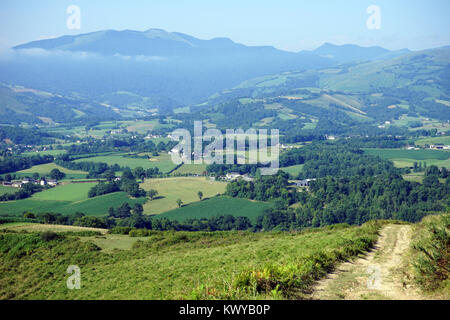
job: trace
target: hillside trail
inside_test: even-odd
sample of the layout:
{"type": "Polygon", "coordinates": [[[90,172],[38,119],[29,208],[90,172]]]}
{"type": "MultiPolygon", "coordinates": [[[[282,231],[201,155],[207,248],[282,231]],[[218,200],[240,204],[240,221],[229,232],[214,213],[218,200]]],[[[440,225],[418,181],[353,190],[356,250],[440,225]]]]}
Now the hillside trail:
{"type": "Polygon", "coordinates": [[[352,261],[343,263],[337,267],[335,271],[322,280],[318,281],[314,287],[311,298],[317,300],[417,300],[426,299],[411,285],[407,270],[407,256],[412,236],[412,227],[409,225],[387,225],[381,229],[378,241],[374,249],[365,255],[352,261]]]}

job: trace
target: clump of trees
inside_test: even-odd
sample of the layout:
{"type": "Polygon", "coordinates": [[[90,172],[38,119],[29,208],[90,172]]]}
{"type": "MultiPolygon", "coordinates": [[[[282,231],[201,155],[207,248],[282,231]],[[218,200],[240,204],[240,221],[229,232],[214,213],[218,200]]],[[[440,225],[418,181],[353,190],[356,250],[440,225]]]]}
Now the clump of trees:
{"type": "Polygon", "coordinates": [[[33,166],[38,165],[49,163],[53,162],[54,157],[50,155],[35,155],[30,157],[10,156],[4,157],[0,163],[0,174],[14,172],[30,168],[33,166]]]}
{"type": "Polygon", "coordinates": [[[34,183],[26,183],[28,184],[24,184],[22,188],[18,191],[12,194],[8,194],[8,193],[0,195],[0,202],[10,201],[17,200],[25,199],[31,197],[34,193],[42,191],[44,189],[42,186],[33,184],[34,183]]]}
{"type": "Polygon", "coordinates": [[[90,198],[120,191],[124,191],[129,195],[136,198],[143,197],[147,196],[145,190],[141,189],[137,182],[135,177],[132,172],[129,168],[125,168],[122,175],[121,179],[113,182],[114,177],[114,173],[112,171],[108,171],[108,177],[110,181],[106,183],[102,182],[95,186],[90,189],[88,195],[90,198]]]}

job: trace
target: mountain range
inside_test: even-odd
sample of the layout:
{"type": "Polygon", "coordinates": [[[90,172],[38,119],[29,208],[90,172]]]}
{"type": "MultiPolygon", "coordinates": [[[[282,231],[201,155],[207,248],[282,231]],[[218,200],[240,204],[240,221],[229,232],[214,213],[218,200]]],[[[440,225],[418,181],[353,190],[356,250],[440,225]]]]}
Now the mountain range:
{"type": "Polygon", "coordinates": [[[178,32],[169,32],[159,29],[150,29],[144,32],[129,30],[120,31],[108,30],[73,36],[65,36],[57,38],[36,41],[13,47],[17,50],[24,49],[38,49],[97,53],[107,55],[162,57],[166,58],[173,57],[205,57],[241,55],[271,55],[274,60],[278,57],[290,60],[291,63],[300,58],[305,65],[308,59],[317,63],[325,63],[323,59],[317,59],[321,57],[336,62],[344,62],[362,60],[373,60],[392,57],[398,55],[409,53],[408,49],[396,51],[391,51],[381,47],[362,47],[355,45],[344,45],[340,46],[327,43],[312,51],[303,51],[296,53],[279,50],[270,46],[247,46],[236,43],[227,38],[214,38],[210,40],[203,40],[178,32]]]}
{"type": "MultiPolygon", "coordinates": [[[[448,49],[442,47],[443,54],[430,54],[430,51],[412,52],[407,49],[393,51],[380,47],[363,47],[355,45],[337,45],[326,43],[314,50],[295,53],[281,50],[268,46],[246,46],[225,38],[202,40],[179,32],[168,32],[158,29],[151,29],[143,32],[129,30],[119,31],[109,30],[30,42],[14,48],[14,59],[0,60],[0,81],[3,85],[3,101],[20,101],[11,105],[21,105],[24,112],[32,112],[33,108],[25,105],[31,95],[9,89],[18,85],[64,97],[64,104],[78,116],[90,116],[93,110],[92,106],[102,106],[113,113],[113,117],[142,115],[156,112],[163,114],[184,106],[226,99],[230,96],[258,96],[262,91],[264,95],[305,87],[318,87],[322,90],[347,90],[353,94],[412,84],[419,88],[426,86],[428,91],[440,97],[445,89],[446,78],[445,74],[448,69],[448,49]],[[411,84],[407,79],[416,79],[411,84]],[[442,62],[436,65],[436,59],[442,62]],[[77,103],[85,107],[76,107],[77,103]]],[[[52,97],[51,106],[62,98],[52,97]]],[[[42,104],[42,95],[37,100],[42,104]]]]}

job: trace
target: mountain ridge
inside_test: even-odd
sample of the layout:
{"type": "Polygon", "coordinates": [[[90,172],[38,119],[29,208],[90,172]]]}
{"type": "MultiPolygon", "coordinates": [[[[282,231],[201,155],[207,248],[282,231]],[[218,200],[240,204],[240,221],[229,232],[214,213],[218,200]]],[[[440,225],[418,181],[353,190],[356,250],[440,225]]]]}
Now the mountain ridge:
{"type": "MultiPolygon", "coordinates": [[[[100,41],[104,44],[109,41],[117,44],[126,37],[136,37],[132,40],[141,41],[143,47],[147,50],[139,51],[135,48],[135,54],[154,53],[146,51],[150,48],[144,43],[153,41],[153,45],[161,44],[161,42],[170,42],[180,45],[179,49],[183,48],[199,49],[214,48],[214,45],[219,45],[217,49],[232,48],[244,50],[269,50],[274,52],[292,55],[296,55],[315,54],[321,56],[328,56],[333,55],[339,62],[348,61],[355,57],[359,58],[363,55],[365,59],[370,59],[391,52],[400,52],[407,53],[412,52],[408,49],[397,50],[393,51],[379,46],[366,47],[353,44],[338,45],[327,42],[313,50],[303,50],[296,52],[281,50],[269,45],[261,46],[249,46],[244,44],[238,43],[227,37],[216,37],[209,39],[202,39],[180,32],[169,32],[165,30],[157,28],[151,28],[144,31],[126,30],[103,30],[75,35],[68,35],[55,38],[33,41],[29,42],[13,47],[14,50],[37,48],[52,50],[87,51],[105,53],[105,50],[101,50],[97,47],[88,46],[87,44],[100,41]],[[357,51],[349,58],[342,59],[342,55],[349,54],[349,51],[357,51]]],[[[122,54],[120,46],[115,46],[118,51],[114,52],[110,51],[109,54],[122,54]]],[[[171,54],[174,52],[167,52],[171,54]]]]}

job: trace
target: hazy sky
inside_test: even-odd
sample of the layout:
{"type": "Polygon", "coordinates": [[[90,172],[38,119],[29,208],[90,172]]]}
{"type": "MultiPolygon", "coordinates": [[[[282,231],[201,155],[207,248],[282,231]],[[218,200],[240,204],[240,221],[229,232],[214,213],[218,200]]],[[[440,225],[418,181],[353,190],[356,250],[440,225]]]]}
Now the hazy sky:
{"type": "Polygon", "coordinates": [[[237,42],[249,45],[272,45],[280,49],[295,51],[314,48],[325,42],[330,42],[338,44],[353,43],[365,46],[378,45],[391,49],[409,48],[415,50],[450,45],[450,0],[310,0],[170,0],[130,0],[126,1],[112,0],[0,0],[0,47],[8,47],[34,40],[70,34],[84,33],[107,29],[129,29],[142,31],[151,28],[158,28],[186,33],[202,39],[208,39],[216,37],[227,37],[237,42]],[[69,30],[65,24],[69,16],[66,11],[69,5],[77,5],[81,10],[81,30],[69,30]],[[369,29],[366,23],[370,16],[366,11],[370,5],[377,5],[381,11],[381,22],[380,29],[369,29]]]}

